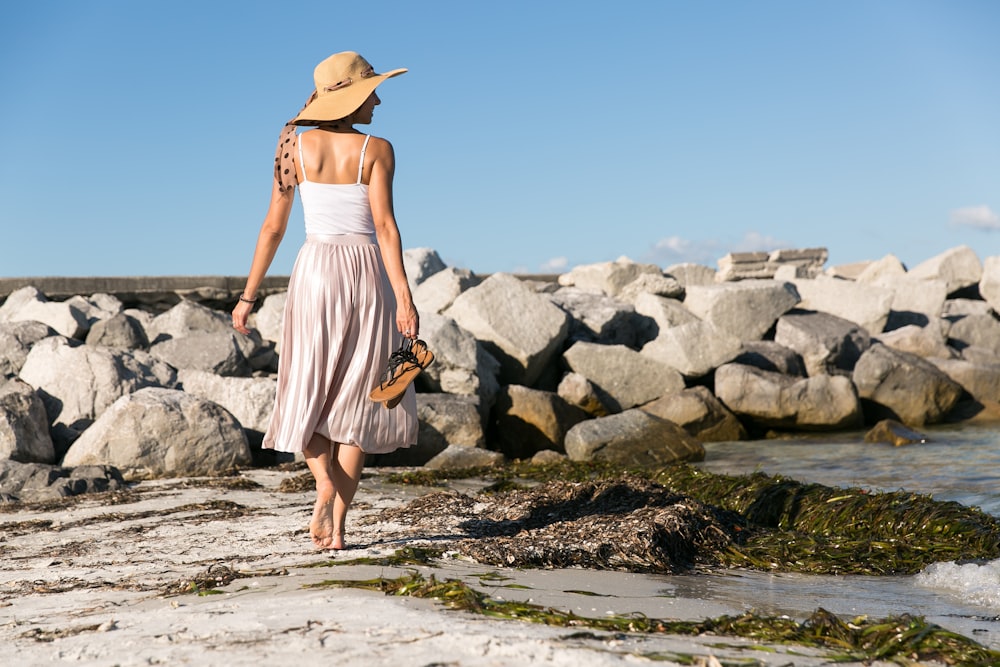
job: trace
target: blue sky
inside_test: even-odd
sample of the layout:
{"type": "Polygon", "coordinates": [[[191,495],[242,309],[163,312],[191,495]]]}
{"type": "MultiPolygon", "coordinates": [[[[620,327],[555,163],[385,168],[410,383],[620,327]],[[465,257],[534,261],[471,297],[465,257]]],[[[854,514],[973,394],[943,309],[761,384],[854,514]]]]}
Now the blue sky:
{"type": "MultiPolygon", "coordinates": [[[[344,2],[37,1],[6,6],[0,28],[0,218],[0,275],[245,275],[269,197],[273,152],[279,130],[310,94],[314,64],[336,50],[358,50],[380,70],[408,66],[410,73],[384,83],[371,131],[392,141],[397,152],[396,209],[405,247],[434,247],[447,264],[479,271],[549,272],[623,256],[664,266],[688,260],[711,265],[729,251],[825,246],[834,265],[895,255],[911,266],[956,245],[969,244],[982,259],[1000,253],[1000,3],[989,0],[645,1],[365,2],[348,11],[344,2]]],[[[301,212],[297,206],[271,273],[287,275],[303,237],[301,212]]]]}

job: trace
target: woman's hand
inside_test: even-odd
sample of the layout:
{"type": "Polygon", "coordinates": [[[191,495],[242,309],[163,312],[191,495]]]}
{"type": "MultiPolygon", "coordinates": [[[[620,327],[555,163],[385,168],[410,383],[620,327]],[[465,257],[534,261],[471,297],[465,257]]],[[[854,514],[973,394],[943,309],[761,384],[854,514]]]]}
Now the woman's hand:
{"type": "Polygon", "coordinates": [[[240,333],[246,335],[250,335],[250,330],[246,326],[249,314],[252,310],[254,304],[243,300],[239,300],[232,313],[232,323],[234,329],[240,333]]]}
{"type": "Polygon", "coordinates": [[[407,307],[397,308],[396,321],[398,331],[406,338],[414,340],[418,338],[419,332],[419,316],[415,307],[412,304],[407,307]]]}

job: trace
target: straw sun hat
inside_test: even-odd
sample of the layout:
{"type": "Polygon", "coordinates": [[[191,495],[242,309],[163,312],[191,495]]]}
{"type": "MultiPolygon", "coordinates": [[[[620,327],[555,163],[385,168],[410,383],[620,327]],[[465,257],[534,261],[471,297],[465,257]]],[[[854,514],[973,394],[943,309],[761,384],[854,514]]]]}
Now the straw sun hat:
{"type": "Polygon", "coordinates": [[[348,116],[358,109],[379,85],[387,79],[406,72],[405,67],[380,74],[376,73],[371,65],[357,53],[348,51],[332,55],[317,65],[314,71],[315,89],[306,104],[296,117],[286,123],[280,135],[274,158],[274,173],[279,191],[284,194],[295,187],[295,126],[324,125],[348,116]]]}
{"type": "Polygon", "coordinates": [[[361,56],[355,52],[347,51],[332,55],[317,65],[314,71],[315,90],[313,96],[299,114],[291,122],[297,125],[310,125],[344,118],[359,108],[379,85],[387,79],[406,72],[405,68],[396,69],[380,74],[361,56]]]}

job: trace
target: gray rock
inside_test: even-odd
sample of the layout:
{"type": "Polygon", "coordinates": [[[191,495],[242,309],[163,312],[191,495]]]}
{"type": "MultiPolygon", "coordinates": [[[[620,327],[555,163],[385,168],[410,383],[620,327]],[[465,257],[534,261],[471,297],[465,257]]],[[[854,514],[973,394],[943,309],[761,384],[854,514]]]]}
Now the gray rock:
{"type": "Polygon", "coordinates": [[[136,308],[128,308],[122,311],[124,314],[138,322],[142,328],[146,339],[149,340],[148,331],[151,330],[153,320],[155,319],[155,315],[150,312],[136,308]]]}
{"type": "Polygon", "coordinates": [[[649,402],[664,395],[675,394],[684,388],[684,382],[679,372],[663,363],[623,346],[608,346],[578,341],[563,354],[566,363],[571,370],[584,376],[593,384],[603,404],[615,413],[649,402]]]}
{"type": "Polygon", "coordinates": [[[800,299],[792,283],[767,280],[745,280],[740,282],[709,286],[692,286],[687,289],[684,306],[695,315],[743,341],[761,339],[780,316],[795,307],[800,299]]]}
{"type": "Polygon", "coordinates": [[[125,481],[118,470],[111,466],[81,466],[73,468],[60,467],[36,463],[21,463],[7,460],[0,462],[0,496],[8,501],[42,502],[85,493],[96,493],[122,489],[126,487],[125,481]]]}
{"type": "Polygon", "coordinates": [[[421,314],[420,335],[435,356],[434,362],[417,377],[416,384],[422,391],[434,393],[445,393],[467,396],[477,396],[481,417],[485,423],[500,388],[497,378],[501,365],[471,333],[463,329],[451,318],[433,313],[421,314]]]}
{"type": "Polygon", "coordinates": [[[0,322],[0,379],[7,377],[12,377],[18,374],[32,346],[39,341],[51,335],[55,335],[55,331],[43,323],[29,320],[18,322],[0,322]]]}
{"type": "Polygon", "coordinates": [[[467,269],[460,269],[445,267],[420,282],[413,291],[413,300],[418,310],[422,316],[428,313],[439,313],[448,308],[461,293],[479,284],[482,280],[467,269]]]}
{"type": "Polygon", "coordinates": [[[858,324],[872,335],[882,333],[888,320],[894,294],[891,289],[872,285],[820,276],[813,280],[795,280],[794,284],[801,298],[799,309],[829,313],[858,324]]]}
{"type": "Polygon", "coordinates": [[[991,307],[995,311],[1000,311],[1000,256],[992,256],[986,258],[983,262],[983,266],[981,278],[979,282],[979,292],[982,297],[991,307]]]}
{"type": "Polygon", "coordinates": [[[605,461],[626,466],[653,467],[684,461],[699,461],[704,459],[705,453],[703,445],[674,423],[657,417],[639,409],[632,409],[621,413],[582,422],[573,427],[566,435],[565,443],[567,456],[573,461],[605,461]]]}
{"type": "Polygon", "coordinates": [[[280,340],[283,327],[285,306],[287,302],[287,292],[282,292],[265,297],[260,308],[254,315],[254,326],[259,333],[263,340],[276,343],[276,350],[280,355],[280,340]]]}
{"type": "Polygon", "coordinates": [[[943,280],[915,278],[905,274],[901,276],[882,278],[873,284],[892,290],[891,311],[885,329],[890,330],[911,324],[922,326],[935,322],[941,317],[947,294],[947,286],[943,280]]]}
{"type": "Polygon", "coordinates": [[[742,440],[747,437],[746,430],[734,414],[727,409],[706,387],[696,386],[684,390],[674,395],[658,399],[641,407],[644,411],[672,422],[683,428],[687,433],[702,442],[716,442],[742,440]]]}
{"type": "Polygon", "coordinates": [[[677,300],[650,294],[639,294],[634,301],[637,322],[636,327],[638,342],[645,344],[657,338],[661,331],[677,326],[702,321],[684,307],[683,303],[677,300]]]}
{"type": "Polygon", "coordinates": [[[731,252],[718,260],[719,270],[717,276],[717,281],[723,282],[753,279],[768,279],[773,278],[776,268],[769,260],[769,253],[762,251],[754,251],[750,252],[731,252]]]}
{"type": "Polygon", "coordinates": [[[71,297],[64,302],[80,311],[86,317],[88,330],[99,321],[108,319],[123,311],[123,304],[117,297],[104,293],[96,293],[88,297],[77,295],[71,297]]]}
{"type": "Polygon", "coordinates": [[[977,285],[982,277],[983,267],[978,257],[970,247],[963,245],[948,250],[927,260],[912,268],[909,272],[910,277],[921,278],[938,279],[944,281],[947,286],[947,293],[951,294],[965,288],[977,285]]]}
{"type": "Polygon", "coordinates": [[[31,386],[20,380],[14,379],[4,383],[0,381],[0,460],[8,459],[21,462],[55,463],[55,452],[48,426],[48,421],[44,405],[31,386]]]}
{"type": "Polygon", "coordinates": [[[370,457],[373,464],[384,466],[424,466],[436,456],[452,446],[473,449],[485,447],[485,437],[475,397],[444,394],[417,393],[417,413],[419,424],[417,443],[409,448],[402,448],[390,453],[370,457]]]}
{"type": "Polygon", "coordinates": [[[716,270],[710,267],[693,263],[682,263],[668,266],[663,273],[673,277],[684,287],[702,285],[712,285],[716,283],[716,270]]]}
{"type": "Polygon", "coordinates": [[[432,275],[446,268],[445,264],[436,251],[430,248],[411,248],[403,250],[403,263],[411,290],[422,283],[432,275]]]}
{"type": "Polygon", "coordinates": [[[226,314],[209,308],[193,301],[182,299],[179,303],[154,318],[147,329],[147,334],[151,343],[155,344],[162,340],[182,338],[193,334],[212,333],[232,333],[232,319],[226,314]]]}
{"type": "Polygon", "coordinates": [[[906,275],[906,268],[902,262],[894,254],[889,254],[880,259],[872,262],[867,262],[865,268],[855,278],[857,282],[871,284],[882,284],[885,279],[895,279],[906,275]]]}
{"type": "Polygon", "coordinates": [[[94,422],[70,448],[64,459],[64,464],[70,466],[94,464],[116,466],[128,480],[173,477],[217,475],[251,463],[251,456],[247,439],[239,423],[228,411],[214,403],[177,390],[158,388],[146,388],[120,398],[94,422]]]}
{"type": "Polygon", "coordinates": [[[962,349],[959,354],[960,359],[979,365],[988,365],[1000,363],[1000,358],[994,350],[975,346],[969,346],[962,349]]]}
{"type": "Polygon", "coordinates": [[[919,426],[941,422],[962,396],[962,387],[931,363],[915,355],[895,350],[884,345],[874,343],[859,359],[854,370],[853,379],[859,395],[865,402],[865,413],[870,422],[885,418],[897,419],[910,426],[919,426]]]}
{"type": "Polygon", "coordinates": [[[561,463],[569,458],[563,453],[552,450],[541,450],[531,457],[530,463],[533,465],[549,465],[561,463]]]}
{"type": "Polygon", "coordinates": [[[856,280],[872,262],[870,261],[862,261],[860,262],[831,266],[825,271],[825,275],[832,278],[847,280],[856,280]]]}
{"type": "Polygon", "coordinates": [[[995,356],[1000,356],[1000,322],[993,315],[970,315],[962,317],[953,323],[948,330],[948,344],[964,353],[965,348],[975,347],[987,350],[995,356]]]}
{"type": "Polygon", "coordinates": [[[122,396],[146,387],[170,387],[176,382],[176,374],[171,368],[142,351],[128,351],[85,345],[55,335],[40,341],[30,350],[19,376],[36,389],[44,402],[50,423],[71,426],[80,422],[86,423],[100,416],[108,407],[122,396]]]}
{"type": "Polygon", "coordinates": [[[86,337],[87,345],[99,345],[128,350],[148,348],[149,343],[143,327],[139,321],[123,312],[118,312],[110,317],[95,322],[86,337]]]}
{"type": "Polygon", "coordinates": [[[263,434],[267,427],[274,407],[277,384],[275,379],[266,377],[243,378],[233,377],[222,377],[208,372],[187,369],[179,371],[177,377],[179,388],[187,393],[220,405],[233,415],[245,429],[263,434]]]}
{"type": "Polygon", "coordinates": [[[819,375],[807,378],[796,378],[739,364],[727,364],[717,369],[715,376],[715,394],[722,403],[735,414],[767,427],[822,431],[850,429],[861,425],[862,413],[857,394],[850,379],[842,376],[819,375]]]}
{"type": "Polygon", "coordinates": [[[568,333],[570,317],[546,297],[532,291],[511,274],[496,273],[477,286],[462,293],[444,313],[486,345],[488,351],[501,363],[500,383],[531,385],[537,380],[560,349],[568,333]]]}
{"type": "Polygon", "coordinates": [[[957,298],[955,299],[947,299],[944,303],[942,309],[942,317],[957,319],[963,316],[970,315],[995,315],[997,311],[994,310],[988,302],[975,299],[957,298]]]}
{"type": "Polygon", "coordinates": [[[464,447],[459,445],[451,445],[427,462],[424,467],[437,470],[499,466],[505,461],[502,453],[479,448],[464,447]]]}
{"type": "Polygon", "coordinates": [[[568,372],[562,378],[557,388],[557,394],[568,403],[578,407],[591,416],[603,416],[609,413],[608,408],[601,401],[597,391],[589,380],[581,374],[573,372],[568,372]]]}
{"type": "Polygon", "coordinates": [[[734,363],[751,366],[767,371],[775,372],[791,376],[806,377],[807,373],[803,359],[799,353],[777,342],[776,341],[744,341],[740,353],[733,359],[734,363]]]}
{"type": "Polygon", "coordinates": [[[742,348],[740,339],[706,321],[697,321],[671,328],[661,330],[657,338],[643,346],[641,354],[646,357],[657,360],[678,371],[687,378],[701,378],[719,366],[730,361],[739,354],[742,348]]]}
{"type": "Polygon", "coordinates": [[[908,428],[903,424],[893,419],[883,419],[865,434],[864,441],[868,443],[886,443],[895,446],[929,442],[927,436],[908,428]]]}
{"type": "Polygon", "coordinates": [[[1000,360],[976,363],[962,359],[931,358],[927,360],[957,383],[976,400],[983,402],[1000,403],[1000,360]]]}
{"type": "Polygon", "coordinates": [[[639,332],[636,327],[637,321],[634,307],[625,301],[596,292],[574,287],[563,287],[550,294],[551,301],[568,313],[571,317],[567,340],[572,341],[585,341],[611,345],[619,344],[634,348],[638,347],[639,332]]]}
{"type": "Polygon", "coordinates": [[[249,376],[253,369],[241,350],[237,336],[241,336],[230,331],[221,332],[192,333],[182,337],[163,340],[152,345],[149,351],[152,356],[177,369],[190,369],[203,371],[225,376],[240,377],[249,376]]]}
{"type": "Polygon", "coordinates": [[[617,297],[625,302],[634,303],[640,294],[648,294],[662,297],[683,300],[685,293],[685,288],[675,277],[656,273],[643,273],[634,280],[623,287],[617,297]]]}
{"type": "Polygon", "coordinates": [[[90,327],[87,318],[78,308],[64,302],[50,302],[45,295],[34,287],[26,286],[11,293],[0,308],[0,322],[10,322],[33,321],[44,323],[61,335],[71,338],[82,338],[90,327]]]}
{"type": "Polygon", "coordinates": [[[595,291],[613,297],[617,296],[628,285],[644,274],[662,276],[662,270],[657,265],[637,263],[626,257],[622,257],[615,261],[576,266],[570,271],[559,276],[558,283],[564,286],[574,286],[587,290],[595,291]]]}
{"type": "Polygon", "coordinates": [[[906,326],[879,335],[877,341],[894,349],[913,354],[925,358],[937,357],[945,359],[953,358],[958,356],[954,349],[948,346],[939,326],[935,324],[924,327],[913,325],[906,326]]]}
{"type": "Polygon", "coordinates": [[[825,375],[850,375],[859,357],[871,344],[869,333],[855,323],[827,313],[794,310],[777,319],[774,341],[795,351],[802,357],[808,376],[825,375]]]}
{"type": "Polygon", "coordinates": [[[498,397],[494,410],[496,417],[492,427],[493,435],[491,448],[499,450],[509,459],[520,459],[529,458],[539,451],[548,449],[564,452],[564,437],[570,428],[590,417],[584,410],[568,403],[556,393],[538,390],[518,385],[510,385],[505,387],[498,397]]]}

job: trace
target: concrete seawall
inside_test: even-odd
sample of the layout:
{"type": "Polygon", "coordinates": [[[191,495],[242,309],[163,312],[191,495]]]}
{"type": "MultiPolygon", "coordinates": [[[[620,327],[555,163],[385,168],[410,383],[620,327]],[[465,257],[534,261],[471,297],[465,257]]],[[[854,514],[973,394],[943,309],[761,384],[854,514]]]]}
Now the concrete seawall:
{"type": "MultiPolygon", "coordinates": [[[[107,277],[93,276],[89,277],[42,277],[0,278],[0,305],[13,292],[25,286],[34,286],[52,300],[63,300],[76,295],[86,296],[96,293],[107,293],[115,296],[128,306],[145,305],[155,307],[170,306],[183,297],[201,302],[223,304],[233,301],[237,298],[246,282],[246,276],[149,276],[107,277]]],[[[260,296],[287,290],[288,276],[270,276],[265,278],[259,292],[260,296]]]]}

